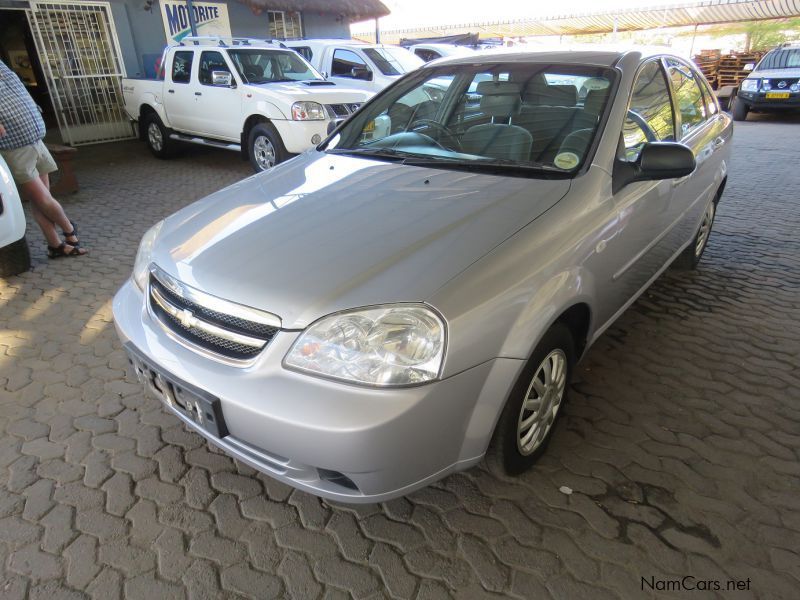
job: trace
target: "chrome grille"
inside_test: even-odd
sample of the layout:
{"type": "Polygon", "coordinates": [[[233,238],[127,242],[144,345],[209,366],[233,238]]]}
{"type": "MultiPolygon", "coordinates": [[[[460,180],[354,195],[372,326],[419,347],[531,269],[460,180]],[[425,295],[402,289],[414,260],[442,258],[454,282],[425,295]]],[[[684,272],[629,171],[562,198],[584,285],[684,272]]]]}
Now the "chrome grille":
{"type": "Polygon", "coordinates": [[[348,117],[359,109],[363,103],[342,103],[338,104],[330,104],[324,105],[330,118],[334,119],[339,118],[346,118],[348,117]]]}
{"type": "Polygon", "coordinates": [[[230,359],[246,360],[254,357],[264,349],[280,329],[278,318],[267,313],[257,314],[254,310],[196,291],[179,282],[154,266],[151,272],[149,290],[149,303],[151,311],[165,327],[181,338],[201,348],[230,359]],[[246,311],[248,316],[258,317],[261,322],[230,313],[235,310],[239,312],[246,311]],[[223,312],[220,307],[228,309],[223,312]]]}
{"type": "Polygon", "coordinates": [[[790,91],[790,87],[794,84],[800,82],[797,78],[772,78],[768,80],[772,91],[790,91]],[[783,85],[781,88],[781,83],[783,85]]]}

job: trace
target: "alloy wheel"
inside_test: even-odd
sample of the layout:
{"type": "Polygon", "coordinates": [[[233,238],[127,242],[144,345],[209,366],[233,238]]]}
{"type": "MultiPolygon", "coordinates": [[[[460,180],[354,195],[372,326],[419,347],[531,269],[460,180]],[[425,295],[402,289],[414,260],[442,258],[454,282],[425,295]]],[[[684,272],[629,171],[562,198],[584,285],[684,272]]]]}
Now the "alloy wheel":
{"type": "Polygon", "coordinates": [[[150,122],[147,129],[148,140],[151,147],[157,152],[161,151],[163,147],[163,136],[160,128],[156,122],[150,122]]]}
{"type": "Polygon", "coordinates": [[[545,440],[555,420],[565,392],[567,375],[567,359],[565,353],[559,349],[555,349],[547,355],[538,367],[528,388],[519,415],[517,429],[517,449],[522,455],[527,456],[533,453],[545,440]]]}
{"type": "Polygon", "coordinates": [[[261,169],[262,170],[267,170],[276,164],[276,156],[275,149],[271,141],[265,135],[260,135],[255,138],[253,145],[253,150],[256,162],[261,169]]]}

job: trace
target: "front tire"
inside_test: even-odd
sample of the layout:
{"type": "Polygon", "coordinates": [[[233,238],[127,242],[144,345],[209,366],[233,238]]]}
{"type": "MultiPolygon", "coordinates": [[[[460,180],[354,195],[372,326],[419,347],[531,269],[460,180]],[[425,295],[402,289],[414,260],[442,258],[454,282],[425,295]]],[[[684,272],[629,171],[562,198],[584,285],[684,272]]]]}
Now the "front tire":
{"type": "Polygon", "coordinates": [[[749,107],[740,99],[737,97],[733,100],[732,115],[734,121],[745,121],[748,115],[749,111],[749,107]]]}
{"type": "Polygon", "coordinates": [[[252,168],[256,172],[260,172],[265,171],[288,158],[288,154],[285,148],[278,132],[272,124],[268,123],[258,123],[251,128],[248,137],[248,154],[252,168]]]}
{"type": "Polygon", "coordinates": [[[169,138],[170,133],[156,113],[150,113],[145,116],[142,123],[144,140],[152,154],[159,159],[168,159],[174,154],[175,142],[169,138]]]}
{"type": "Polygon", "coordinates": [[[16,275],[26,271],[30,269],[31,263],[28,244],[25,235],[19,240],[14,242],[3,248],[0,248],[0,277],[4,278],[16,275]]]}
{"type": "Polygon", "coordinates": [[[487,454],[487,465],[492,472],[498,475],[517,475],[529,469],[545,451],[550,439],[552,431],[566,397],[567,388],[575,361],[574,341],[569,329],[563,323],[556,323],[546,333],[535,349],[514,386],[496,426],[487,454]]]}

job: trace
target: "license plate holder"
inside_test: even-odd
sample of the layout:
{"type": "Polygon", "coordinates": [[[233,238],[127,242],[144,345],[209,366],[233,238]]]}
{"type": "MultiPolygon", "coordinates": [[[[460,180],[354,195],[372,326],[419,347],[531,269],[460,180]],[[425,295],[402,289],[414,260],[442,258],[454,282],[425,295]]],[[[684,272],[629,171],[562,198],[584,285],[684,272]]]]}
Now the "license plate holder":
{"type": "Polygon", "coordinates": [[[771,91],[766,93],[766,99],[787,99],[791,96],[789,92],[783,92],[771,91]]]}
{"type": "Polygon", "coordinates": [[[130,346],[126,345],[126,349],[133,371],[137,378],[145,387],[147,391],[200,429],[217,438],[222,438],[228,435],[219,399],[169,374],[150,363],[130,346]]]}

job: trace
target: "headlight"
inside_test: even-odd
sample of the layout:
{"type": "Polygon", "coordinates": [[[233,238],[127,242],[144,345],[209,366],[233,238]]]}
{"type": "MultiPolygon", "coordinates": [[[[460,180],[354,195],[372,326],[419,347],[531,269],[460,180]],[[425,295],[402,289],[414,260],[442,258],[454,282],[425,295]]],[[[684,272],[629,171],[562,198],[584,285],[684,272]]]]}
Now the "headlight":
{"type": "Polygon", "coordinates": [[[306,101],[299,102],[295,102],[292,106],[292,119],[301,121],[306,120],[322,120],[326,119],[324,106],[316,102],[306,101]]]}
{"type": "Polygon", "coordinates": [[[133,274],[133,278],[139,289],[143,291],[146,287],[149,267],[152,256],[152,250],[156,239],[163,225],[164,221],[162,220],[149,229],[143,236],[139,246],[134,265],[133,274]]]}
{"type": "Polygon", "coordinates": [[[761,85],[761,89],[767,91],[772,89],[772,87],[769,81],[765,79],[765,80],[762,81],[761,85]]]}
{"type": "Polygon", "coordinates": [[[790,91],[795,92],[796,92],[800,91],[800,81],[798,81],[790,86],[790,91]]]}
{"type": "Polygon", "coordinates": [[[744,91],[749,91],[753,92],[758,90],[758,79],[746,79],[742,81],[741,88],[744,91]]]}
{"type": "Polygon", "coordinates": [[[338,313],[325,317],[309,326],[295,342],[284,359],[284,367],[322,376],[358,383],[385,387],[418,384],[433,380],[439,376],[445,349],[445,325],[439,316],[430,309],[421,305],[398,304],[338,313]]]}

